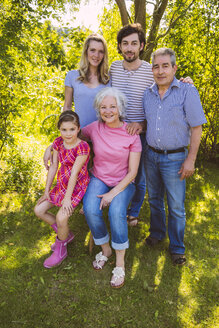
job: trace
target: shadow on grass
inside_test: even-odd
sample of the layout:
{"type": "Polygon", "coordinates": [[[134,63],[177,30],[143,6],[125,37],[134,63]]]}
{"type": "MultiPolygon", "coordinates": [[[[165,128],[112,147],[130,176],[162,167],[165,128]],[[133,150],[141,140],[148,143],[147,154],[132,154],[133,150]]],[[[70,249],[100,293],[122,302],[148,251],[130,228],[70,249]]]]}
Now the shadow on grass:
{"type": "MultiPolygon", "coordinates": [[[[216,166],[209,164],[209,168],[199,169],[195,176],[188,181],[187,186],[186,204],[187,220],[187,224],[185,236],[185,240],[187,259],[187,264],[183,267],[173,267],[168,251],[168,237],[165,241],[153,248],[146,246],[143,241],[145,231],[149,231],[149,217],[146,218],[146,224],[141,223],[138,231],[132,229],[130,236],[132,240],[131,244],[135,245],[134,249],[128,251],[132,253],[132,264],[128,264],[131,269],[135,271],[135,278],[144,290],[151,293],[148,296],[154,306],[151,310],[154,315],[154,320],[152,324],[147,326],[156,327],[216,327],[218,319],[217,307],[219,286],[218,277],[218,204],[218,175],[216,166]]],[[[149,214],[146,201],[141,212],[149,214]]]]}
{"type": "Polygon", "coordinates": [[[43,262],[50,253],[50,246],[55,239],[55,235],[48,226],[35,217],[33,213],[34,199],[27,199],[25,195],[1,195],[2,207],[0,214],[0,267],[1,271],[0,280],[0,289],[2,297],[0,301],[0,313],[1,327],[25,327],[30,328],[53,327],[61,327],[133,328],[149,328],[216,327],[217,319],[216,314],[217,290],[218,286],[217,277],[218,242],[217,213],[217,192],[216,167],[210,165],[206,170],[200,169],[192,179],[188,181],[186,205],[187,215],[187,224],[185,238],[187,264],[183,267],[179,268],[172,265],[168,252],[168,239],[152,249],[145,245],[145,239],[148,234],[149,226],[149,206],[146,198],[140,216],[143,220],[138,227],[129,228],[130,247],[126,255],[126,282],[124,287],[119,290],[112,289],[109,284],[112,270],[115,264],[115,257],[111,259],[102,272],[95,272],[91,266],[94,255],[99,251],[99,247],[95,246],[92,257],[89,257],[87,243],[88,227],[83,216],[76,211],[70,221],[70,226],[76,236],[74,242],[68,246],[69,257],[58,267],[48,270],[43,267],[43,262]]]}

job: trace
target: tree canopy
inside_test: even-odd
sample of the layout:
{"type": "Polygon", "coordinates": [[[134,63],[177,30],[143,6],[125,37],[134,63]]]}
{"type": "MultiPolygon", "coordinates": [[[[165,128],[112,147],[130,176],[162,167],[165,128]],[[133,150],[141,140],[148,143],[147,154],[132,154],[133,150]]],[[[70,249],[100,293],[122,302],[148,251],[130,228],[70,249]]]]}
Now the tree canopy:
{"type": "MultiPolygon", "coordinates": [[[[54,28],[49,19],[52,15],[59,17],[66,4],[72,2],[73,12],[78,10],[80,1],[33,1],[3,0],[0,6],[0,152],[1,168],[15,167],[5,180],[10,181],[13,175],[17,177],[18,185],[24,185],[22,174],[18,174],[17,167],[24,167],[30,178],[32,171],[30,164],[37,149],[32,145],[49,142],[57,133],[55,126],[56,118],[62,109],[64,97],[64,78],[68,70],[77,68],[85,38],[91,31],[81,26],[77,27],[54,28]]],[[[190,75],[199,91],[208,122],[204,129],[201,152],[205,158],[216,159],[218,155],[218,103],[219,71],[217,59],[218,47],[218,33],[217,0],[169,0],[133,1],[128,10],[125,0],[109,0],[100,18],[99,31],[106,39],[108,46],[110,65],[113,60],[122,58],[117,51],[116,37],[118,31],[124,24],[132,22],[140,22],[145,30],[147,38],[147,44],[143,59],[150,61],[151,52],[161,46],[171,47],[176,51],[178,67],[177,77],[190,75]],[[153,10],[148,10],[150,5],[153,10]]]]}

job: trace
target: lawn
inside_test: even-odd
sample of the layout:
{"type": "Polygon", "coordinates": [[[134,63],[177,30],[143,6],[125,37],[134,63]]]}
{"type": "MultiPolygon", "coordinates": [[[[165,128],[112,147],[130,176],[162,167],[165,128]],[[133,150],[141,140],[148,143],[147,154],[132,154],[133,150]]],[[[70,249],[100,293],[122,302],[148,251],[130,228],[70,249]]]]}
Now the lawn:
{"type": "Polygon", "coordinates": [[[42,328],[46,327],[61,328],[72,327],[83,328],[146,328],[219,327],[218,292],[219,292],[218,263],[219,234],[218,223],[219,176],[216,164],[203,162],[193,177],[188,180],[186,201],[187,223],[185,239],[187,262],[184,267],[176,267],[172,265],[168,251],[168,238],[153,249],[144,244],[149,228],[149,209],[147,195],[140,214],[141,221],[138,226],[129,228],[130,247],[126,254],[126,279],[125,286],[119,290],[111,289],[109,282],[116,257],[110,259],[103,271],[97,272],[92,269],[92,260],[99,249],[96,245],[90,257],[88,249],[89,230],[84,217],[76,210],[70,221],[70,227],[76,236],[74,241],[68,247],[69,256],[60,266],[52,269],[43,268],[43,262],[50,253],[50,246],[55,238],[55,233],[45,224],[35,217],[33,210],[37,197],[37,192],[31,195],[7,194],[0,195],[1,208],[0,213],[0,328],[42,328]]]}

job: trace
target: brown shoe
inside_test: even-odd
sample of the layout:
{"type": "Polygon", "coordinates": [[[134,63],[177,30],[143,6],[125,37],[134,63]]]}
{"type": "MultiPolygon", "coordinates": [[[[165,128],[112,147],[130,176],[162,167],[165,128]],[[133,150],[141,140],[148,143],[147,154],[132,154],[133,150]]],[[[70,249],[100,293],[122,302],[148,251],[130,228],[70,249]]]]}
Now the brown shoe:
{"type": "Polygon", "coordinates": [[[157,239],[150,236],[146,238],[146,241],[147,245],[152,246],[152,247],[156,245],[161,241],[157,239]]]}
{"type": "Polygon", "coordinates": [[[183,265],[186,263],[186,258],[184,254],[171,254],[172,261],[174,265],[182,266],[183,265]]]}
{"type": "Polygon", "coordinates": [[[133,226],[133,227],[138,225],[138,222],[141,220],[137,217],[135,217],[133,216],[127,215],[127,222],[129,226],[133,226]]]}

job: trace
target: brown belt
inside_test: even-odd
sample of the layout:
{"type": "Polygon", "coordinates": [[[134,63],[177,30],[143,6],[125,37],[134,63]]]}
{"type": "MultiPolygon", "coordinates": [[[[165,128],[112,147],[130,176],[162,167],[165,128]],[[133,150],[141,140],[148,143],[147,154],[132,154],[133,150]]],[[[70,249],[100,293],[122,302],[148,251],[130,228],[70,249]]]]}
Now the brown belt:
{"type": "Polygon", "coordinates": [[[154,148],[150,146],[149,147],[150,149],[157,153],[162,154],[168,154],[181,152],[185,152],[185,148],[183,147],[177,149],[169,150],[162,150],[154,148]]]}

